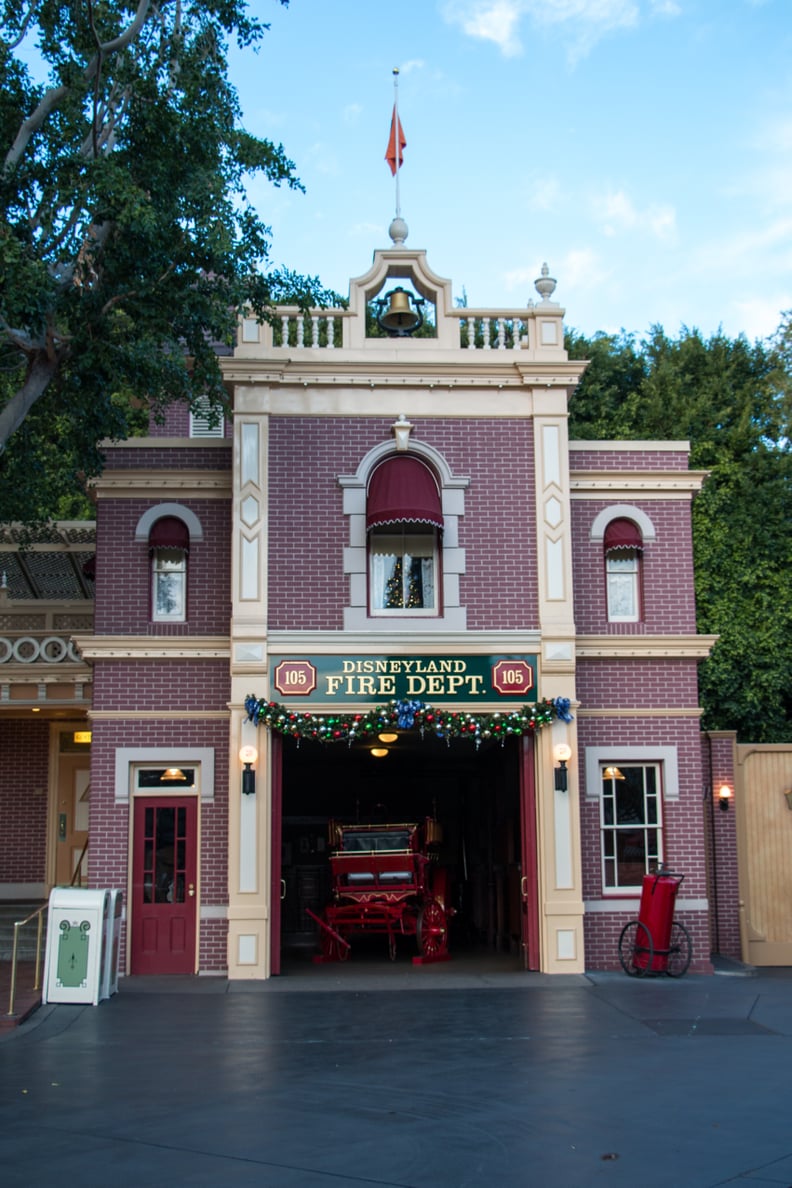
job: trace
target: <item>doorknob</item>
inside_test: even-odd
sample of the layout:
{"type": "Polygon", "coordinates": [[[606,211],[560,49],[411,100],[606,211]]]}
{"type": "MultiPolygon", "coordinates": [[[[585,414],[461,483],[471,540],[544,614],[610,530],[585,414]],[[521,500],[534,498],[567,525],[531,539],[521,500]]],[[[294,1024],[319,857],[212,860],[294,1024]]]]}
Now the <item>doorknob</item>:
{"type": "Polygon", "coordinates": [[[188,885],[188,894],[191,898],[195,895],[195,891],[194,884],[193,885],[192,883],[188,885]]]}
{"type": "Polygon", "coordinates": [[[528,892],[528,881],[526,876],[522,876],[520,882],[520,890],[522,898],[527,898],[528,892]]]}
{"type": "Polygon", "coordinates": [[[280,897],[282,901],[286,899],[286,883],[285,879],[280,879],[281,888],[281,892],[280,897]]]}

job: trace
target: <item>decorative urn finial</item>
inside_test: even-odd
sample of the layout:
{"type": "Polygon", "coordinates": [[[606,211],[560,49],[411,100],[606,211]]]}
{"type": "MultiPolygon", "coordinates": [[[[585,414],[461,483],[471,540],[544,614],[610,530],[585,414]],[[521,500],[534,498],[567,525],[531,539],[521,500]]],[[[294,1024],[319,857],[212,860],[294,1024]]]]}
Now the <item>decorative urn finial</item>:
{"type": "Polygon", "coordinates": [[[557,284],[556,279],[549,276],[549,269],[546,262],[542,265],[541,272],[541,276],[535,280],[534,284],[543,302],[549,302],[551,297],[555,290],[557,284]]]}

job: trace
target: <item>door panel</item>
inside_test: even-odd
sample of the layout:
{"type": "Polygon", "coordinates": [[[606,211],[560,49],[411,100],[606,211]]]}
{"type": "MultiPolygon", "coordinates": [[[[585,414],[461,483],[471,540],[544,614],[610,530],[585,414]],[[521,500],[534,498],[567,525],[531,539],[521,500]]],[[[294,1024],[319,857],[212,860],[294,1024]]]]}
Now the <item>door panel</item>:
{"type": "Polygon", "coordinates": [[[136,797],[134,804],[133,837],[133,881],[131,907],[131,974],[191,974],[195,972],[195,959],[197,908],[197,800],[193,797],[136,797]]]}
{"type": "Polygon", "coordinates": [[[58,760],[58,786],[55,863],[55,883],[60,886],[69,885],[82,858],[80,872],[75,881],[76,886],[87,886],[87,856],[82,855],[88,839],[88,826],[90,787],[90,756],[79,754],[60,754],[58,760]]]}
{"type": "Polygon", "coordinates": [[[534,757],[535,752],[533,736],[523,738],[520,759],[520,809],[522,857],[520,890],[521,894],[522,945],[523,963],[526,970],[539,970],[540,963],[537,844],[536,799],[534,757]]]}

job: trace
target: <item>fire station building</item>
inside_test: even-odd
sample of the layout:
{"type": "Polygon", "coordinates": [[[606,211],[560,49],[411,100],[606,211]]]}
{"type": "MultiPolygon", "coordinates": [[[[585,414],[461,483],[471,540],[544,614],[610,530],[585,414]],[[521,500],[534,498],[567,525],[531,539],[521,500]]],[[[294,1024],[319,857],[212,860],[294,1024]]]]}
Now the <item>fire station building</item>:
{"type": "MultiPolygon", "coordinates": [[[[350,287],[348,306],[308,313],[283,307],[273,325],[241,317],[236,348],[222,359],[234,416],[218,425],[175,404],[147,436],[107,446],[93,524],[59,524],[26,547],[14,525],[2,528],[0,614],[0,895],[33,902],[61,882],[124,890],[123,969],[132,974],[226,974],[232,979],[260,979],[294,970],[317,945],[317,923],[329,894],[328,823],[436,821],[439,863],[448,870],[450,952],[510,955],[515,966],[553,974],[617,966],[620,930],[637,914],[643,876],[661,862],[684,875],[675,910],[693,940],[693,970],[710,970],[713,868],[705,794],[728,773],[728,756],[701,735],[696,672],[714,639],[696,635],[690,505],[705,476],[689,470],[686,442],[569,441],[566,406],[586,364],[568,359],[554,281],[543,268],[534,298],[518,308],[465,309],[396,225],[393,242],[350,287]]],[[[720,929],[721,948],[739,956],[736,930],[720,929]]]]}

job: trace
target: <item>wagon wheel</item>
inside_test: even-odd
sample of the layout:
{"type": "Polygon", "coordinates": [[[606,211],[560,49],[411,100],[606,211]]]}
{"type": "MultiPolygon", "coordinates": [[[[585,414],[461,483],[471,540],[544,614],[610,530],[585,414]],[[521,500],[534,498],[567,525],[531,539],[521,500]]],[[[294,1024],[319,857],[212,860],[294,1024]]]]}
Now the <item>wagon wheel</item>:
{"type": "Polygon", "coordinates": [[[654,948],[650,931],[640,920],[633,920],[624,926],[619,939],[619,959],[624,970],[629,976],[642,977],[653,967],[654,948]]]}
{"type": "Polygon", "coordinates": [[[669,977],[679,978],[685,974],[690,964],[692,955],[692,942],[688,931],[684,925],[675,922],[672,927],[666,971],[669,977]]]}
{"type": "Polygon", "coordinates": [[[416,937],[419,950],[424,957],[436,957],[446,953],[448,946],[448,928],[446,915],[442,907],[434,900],[428,900],[421,909],[418,915],[416,927],[416,937]]]}

